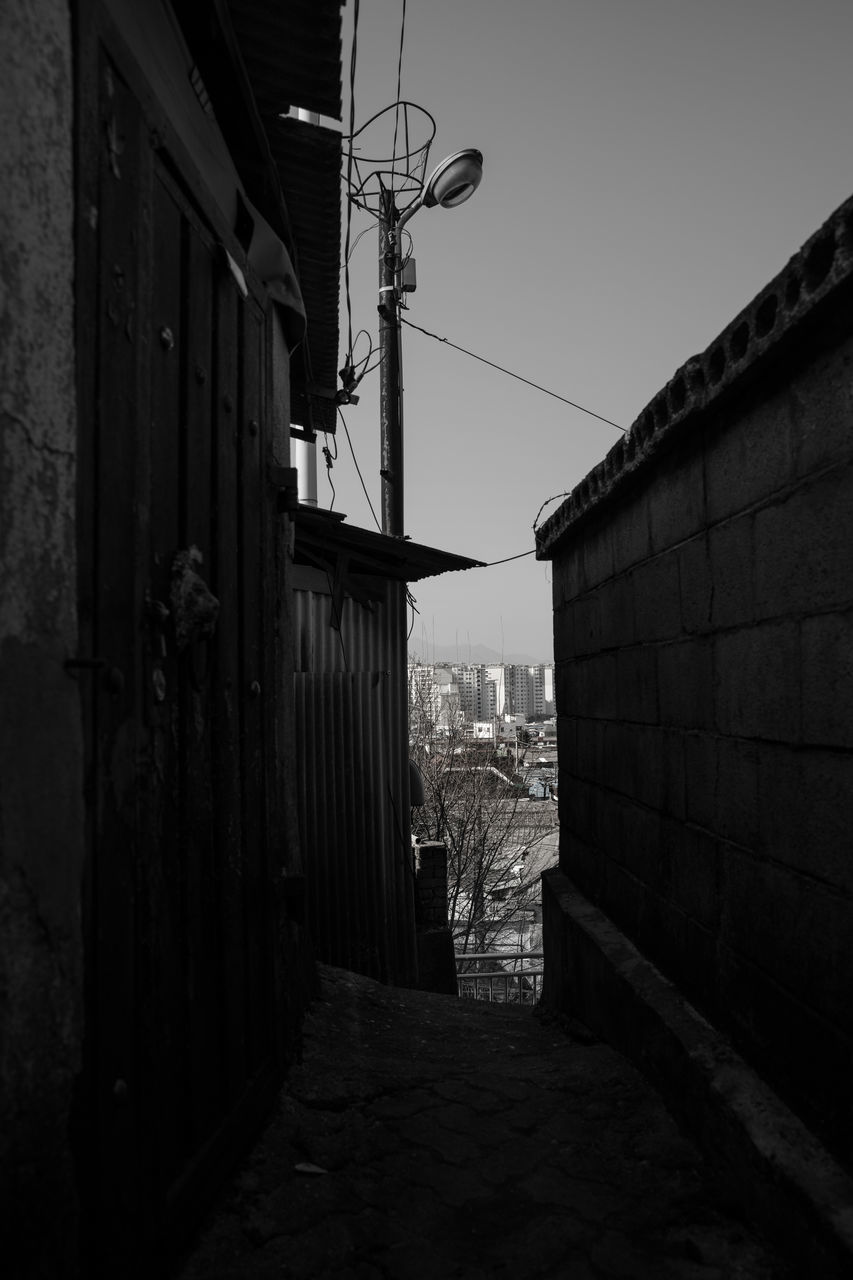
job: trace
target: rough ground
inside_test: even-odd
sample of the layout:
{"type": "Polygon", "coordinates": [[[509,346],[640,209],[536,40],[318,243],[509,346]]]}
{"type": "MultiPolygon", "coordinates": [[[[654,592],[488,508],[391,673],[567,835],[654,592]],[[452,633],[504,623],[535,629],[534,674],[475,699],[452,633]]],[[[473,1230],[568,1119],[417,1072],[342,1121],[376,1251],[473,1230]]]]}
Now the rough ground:
{"type": "Polygon", "coordinates": [[[180,1280],[385,1280],[450,1280],[546,1280],[669,1280],[768,1280],[789,1275],[781,1260],[736,1214],[693,1146],[683,1139],[659,1099],[626,1060],[576,1027],[565,1026],[521,1009],[387,987],[341,970],[323,968],[321,997],[305,1022],[303,1059],[290,1075],[274,1116],[252,1155],[219,1205],[180,1275],[180,1280]]]}

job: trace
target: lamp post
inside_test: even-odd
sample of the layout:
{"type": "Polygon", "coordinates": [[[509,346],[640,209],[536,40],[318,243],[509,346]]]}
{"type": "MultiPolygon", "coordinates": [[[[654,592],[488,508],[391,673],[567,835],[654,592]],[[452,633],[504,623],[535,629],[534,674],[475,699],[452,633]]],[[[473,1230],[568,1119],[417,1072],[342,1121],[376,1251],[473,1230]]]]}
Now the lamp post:
{"type": "Polygon", "coordinates": [[[482,178],[482,153],[473,149],[466,149],[447,157],[435,169],[418,197],[399,214],[396,208],[393,191],[382,188],[379,212],[379,314],[381,481],[382,533],[398,537],[404,537],[403,438],[403,402],[401,344],[401,270],[400,233],[405,223],[423,206],[454,207],[465,202],[475,191],[482,178]]]}

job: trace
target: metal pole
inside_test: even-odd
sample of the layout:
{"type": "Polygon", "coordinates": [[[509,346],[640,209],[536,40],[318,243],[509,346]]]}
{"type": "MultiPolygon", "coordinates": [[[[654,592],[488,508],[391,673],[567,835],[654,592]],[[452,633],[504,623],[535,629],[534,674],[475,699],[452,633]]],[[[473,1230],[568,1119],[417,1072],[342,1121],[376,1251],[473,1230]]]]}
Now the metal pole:
{"type": "Polygon", "coordinates": [[[396,232],[396,213],[392,192],[383,190],[379,221],[379,318],[381,466],[382,488],[381,493],[382,533],[403,538],[404,532],[403,505],[403,440],[400,325],[397,289],[399,266],[399,251],[396,232]]]}

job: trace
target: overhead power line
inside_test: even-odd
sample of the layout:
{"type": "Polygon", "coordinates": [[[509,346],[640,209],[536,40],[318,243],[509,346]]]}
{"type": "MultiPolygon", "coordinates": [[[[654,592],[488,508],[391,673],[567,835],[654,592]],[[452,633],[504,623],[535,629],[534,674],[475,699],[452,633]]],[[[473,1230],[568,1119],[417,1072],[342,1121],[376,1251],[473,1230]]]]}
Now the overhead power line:
{"type": "Polygon", "coordinates": [[[623,434],[627,434],[627,429],[599,414],[494,362],[485,358],[417,325],[401,316],[402,323],[437,341],[447,345],[462,353],[544,393],[563,402],[596,419],[611,426],[623,434]]]}

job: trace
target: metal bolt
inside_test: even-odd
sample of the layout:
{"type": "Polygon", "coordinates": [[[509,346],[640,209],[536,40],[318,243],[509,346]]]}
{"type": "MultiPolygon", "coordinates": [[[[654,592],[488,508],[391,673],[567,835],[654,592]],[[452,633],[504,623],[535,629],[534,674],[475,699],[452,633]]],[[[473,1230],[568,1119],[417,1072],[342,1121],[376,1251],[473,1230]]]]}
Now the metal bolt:
{"type": "Polygon", "coordinates": [[[160,343],[164,350],[172,350],[175,344],[174,340],[174,336],[171,330],[168,326],[162,326],[159,332],[160,343]]]}
{"type": "Polygon", "coordinates": [[[249,432],[251,436],[256,437],[259,432],[259,425],[257,421],[251,418],[248,425],[249,432]]]}
{"type": "Polygon", "coordinates": [[[256,680],[249,685],[248,693],[254,698],[259,697],[261,692],[261,684],[256,680]]]}

